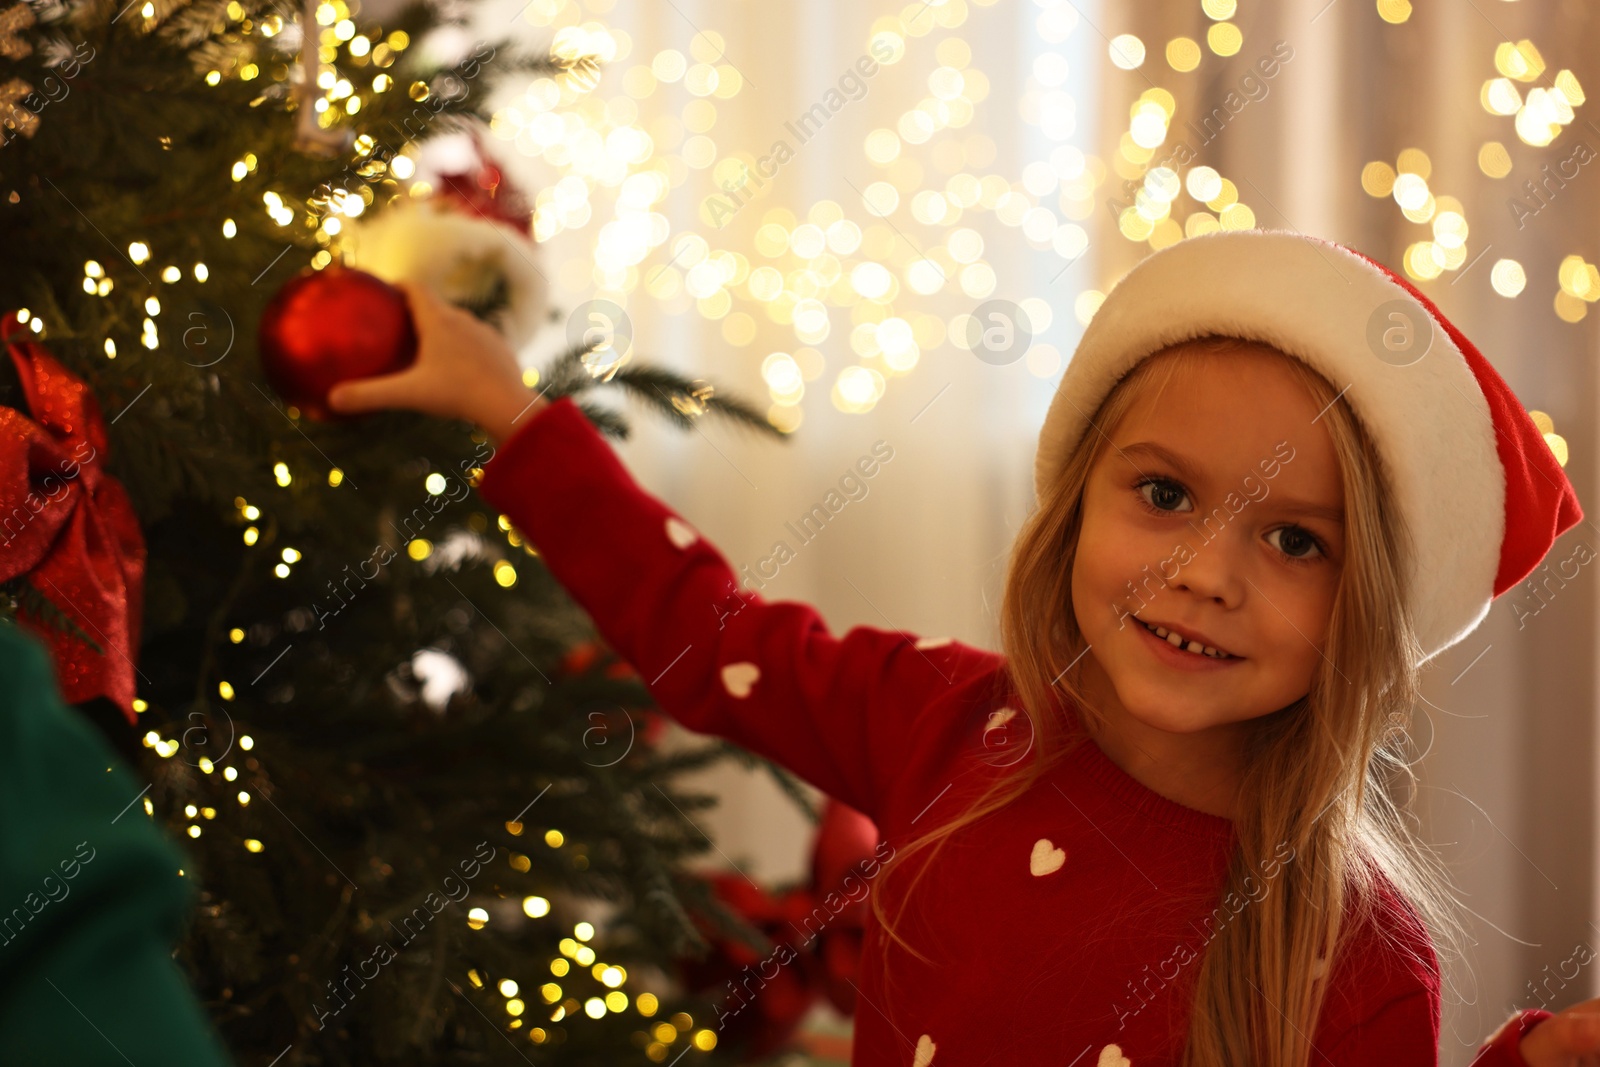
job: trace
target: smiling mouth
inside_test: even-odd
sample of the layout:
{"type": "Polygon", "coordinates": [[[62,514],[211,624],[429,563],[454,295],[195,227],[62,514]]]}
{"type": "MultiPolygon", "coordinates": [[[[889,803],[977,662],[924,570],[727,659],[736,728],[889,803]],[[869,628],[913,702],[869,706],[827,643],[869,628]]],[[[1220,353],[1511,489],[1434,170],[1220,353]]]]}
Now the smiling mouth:
{"type": "Polygon", "coordinates": [[[1181,636],[1164,628],[1147,623],[1142,620],[1135,619],[1139,624],[1158,637],[1177,648],[1199,655],[1218,660],[1232,660],[1244,658],[1219,649],[1203,645],[1197,641],[1185,642],[1181,636]]]}

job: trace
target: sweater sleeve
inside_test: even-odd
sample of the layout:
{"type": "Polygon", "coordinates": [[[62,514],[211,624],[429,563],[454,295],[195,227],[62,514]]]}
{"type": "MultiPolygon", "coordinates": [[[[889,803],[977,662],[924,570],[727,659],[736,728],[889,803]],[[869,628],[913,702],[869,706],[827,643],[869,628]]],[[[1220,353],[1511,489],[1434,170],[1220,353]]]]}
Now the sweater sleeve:
{"type": "Polygon", "coordinates": [[[139,801],[142,790],[103,737],[83,715],[63,704],[45,647],[12,625],[0,626],[0,896],[0,1018],[0,1062],[73,1066],[133,1063],[222,1067],[230,1061],[172,952],[189,916],[194,878],[179,876],[185,857],[150,821],[139,801]]]}
{"type": "Polygon", "coordinates": [[[600,634],[639,674],[662,709],[690,730],[725,738],[780,765],[877,821],[904,767],[919,716],[940,694],[999,665],[998,655],[944,639],[927,639],[862,624],[836,637],[810,605],[792,601],[770,601],[736,586],[735,573],[719,550],[661,501],[640,488],[614,451],[569,396],[538,411],[485,464],[478,492],[532,544],[550,572],[590,616],[600,634]]]}
{"type": "Polygon", "coordinates": [[[1337,1039],[1325,1058],[1315,1057],[1316,1062],[1335,1067],[1355,1067],[1380,1063],[1400,1067],[1437,1067],[1439,1030],[1438,1016],[1432,991],[1422,988],[1403,994],[1390,1001],[1369,1017],[1355,1024],[1337,1039]]]}
{"type": "MultiPolygon", "coordinates": [[[[1429,991],[1424,989],[1396,998],[1368,1019],[1352,1028],[1338,1040],[1324,1062],[1335,1067],[1356,1067],[1363,1064],[1382,1063],[1405,1067],[1420,1067],[1437,1064],[1438,1029],[1429,991]]],[[[1522,1035],[1552,1013],[1539,1009],[1528,1009],[1517,1014],[1500,1027],[1478,1050],[1470,1067],[1529,1067],[1519,1052],[1522,1035]]]]}
{"type": "Polygon", "coordinates": [[[1542,1009],[1525,1009],[1507,1020],[1480,1048],[1470,1067],[1529,1067],[1520,1052],[1520,1043],[1523,1036],[1536,1025],[1554,1013],[1542,1009]]]}

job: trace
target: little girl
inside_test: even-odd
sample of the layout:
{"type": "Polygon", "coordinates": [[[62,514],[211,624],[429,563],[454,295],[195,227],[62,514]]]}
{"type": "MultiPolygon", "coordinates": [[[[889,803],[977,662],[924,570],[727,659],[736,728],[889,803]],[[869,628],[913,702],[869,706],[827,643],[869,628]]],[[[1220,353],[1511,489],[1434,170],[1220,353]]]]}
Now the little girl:
{"type": "MultiPolygon", "coordinates": [[[[476,422],[501,446],[479,484],[679,723],[758,752],[872,818],[882,835],[856,1015],[854,1064],[933,1065],[1047,1063],[1073,1067],[1437,1065],[1441,977],[1433,940],[1453,941],[1448,888],[1390,790],[1423,662],[1470,633],[1499,594],[1525,577],[1582,512],[1539,430],[1491,366],[1412,285],[1354,251],[1287,232],[1246,231],[1191,238],[1147,257],[1115,287],[1086,330],[1047,415],[1034,468],[1038,502],[1012,550],[1001,616],[1003,656],[950,640],[858,625],[836,638],[810,606],[741,591],[722,553],[633,479],[569,397],[550,403],[524,388],[514,356],[492,328],[408,285],[421,341],[417,364],[393,376],[341,385],[329,400],[341,412],[399,405],[476,422]]],[[[1562,1012],[1523,1011],[1480,1051],[1478,1065],[1553,1067],[1600,1046],[1600,1001],[1562,1012]]]]}

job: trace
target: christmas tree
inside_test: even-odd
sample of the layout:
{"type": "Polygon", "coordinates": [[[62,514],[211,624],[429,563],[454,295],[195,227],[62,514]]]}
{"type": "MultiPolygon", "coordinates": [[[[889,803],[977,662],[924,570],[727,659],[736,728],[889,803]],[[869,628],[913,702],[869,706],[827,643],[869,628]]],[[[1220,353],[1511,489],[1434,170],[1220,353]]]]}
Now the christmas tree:
{"type": "MultiPolygon", "coordinates": [[[[97,614],[13,555],[3,586],[3,613],[128,676],[126,700],[102,692],[80,703],[152,784],[131,802],[185,843],[201,902],[181,957],[240,1064],[596,1062],[726,1060],[707,1003],[680,995],[671,962],[706,951],[705,921],[748,940],[749,932],[683,864],[711,847],[694,820],[712,798],[673,787],[677,776],[738,753],[715,741],[666,753],[651,743],[658,720],[642,682],[593,640],[593,630],[516,532],[469,491],[492,450],[472,426],[393,412],[341,423],[314,419],[273,393],[257,358],[256,326],[269,299],[291,277],[337,262],[342,228],[430,192],[412,178],[417,140],[481,120],[490,77],[547,77],[571,94],[594,84],[593,58],[490,42],[445,65],[415,46],[442,16],[417,4],[378,25],[344,0],[278,7],[255,0],[25,1],[0,8],[0,279],[0,310],[86,388],[104,423],[104,445],[57,475],[63,495],[24,486],[35,508],[6,517],[8,547],[58,520],[65,508],[100,509],[101,536],[130,514],[138,524],[112,551],[128,584],[100,590],[130,622],[122,639],[96,625],[97,614]],[[122,510],[101,471],[127,489],[122,510]]],[[[769,433],[765,420],[702,383],[636,364],[597,371],[578,346],[527,377],[553,397],[572,393],[604,431],[625,437],[628,423],[589,395],[609,388],[685,427],[709,412],[769,433]]],[[[46,421],[15,364],[0,360],[0,401],[14,418],[46,421]]],[[[476,310],[491,315],[506,294],[490,292],[476,310]]]]}

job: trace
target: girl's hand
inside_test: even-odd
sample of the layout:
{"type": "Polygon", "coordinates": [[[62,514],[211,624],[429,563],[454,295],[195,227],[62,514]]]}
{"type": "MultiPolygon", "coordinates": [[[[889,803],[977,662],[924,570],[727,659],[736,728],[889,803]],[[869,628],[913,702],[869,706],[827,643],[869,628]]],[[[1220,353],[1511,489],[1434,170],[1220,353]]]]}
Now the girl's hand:
{"type": "Polygon", "coordinates": [[[478,424],[499,444],[548,402],[523,385],[522,371],[509,345],[496,329],[471,314],[440,299],[424,285],[401,281],[397,286],[405,293],[418,335],[416,362],[400,372],[340,384],[330,391],[327,402],[333,410],[347,414],[397,406],[447,418],[463,418],[478,424]]]}
{"type": "Polygon", "coordinates": [[[1600,998],[1579,1003],[1534,1025],[1520,1041],[1519,1050],[1529,1067],[1600,1067],[1600,998]]]}

